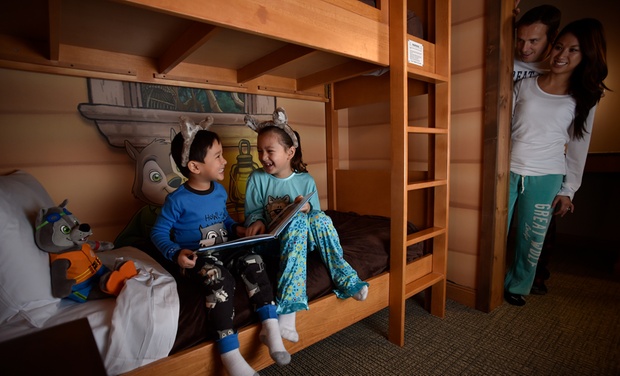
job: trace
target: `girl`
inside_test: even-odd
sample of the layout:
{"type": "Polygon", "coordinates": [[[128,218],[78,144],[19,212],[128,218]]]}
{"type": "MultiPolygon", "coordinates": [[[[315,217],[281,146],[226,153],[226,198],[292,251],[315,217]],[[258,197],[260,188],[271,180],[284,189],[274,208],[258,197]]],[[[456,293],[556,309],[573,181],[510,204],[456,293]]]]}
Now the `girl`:
{"type": "MultiPolygon", "coordinates": [[[[356,272],[344,259],[338,236],[330,218],[321,210],[318,195],[314,195],[310,200],[294,218],[279,240],[280,266],[276,298],[278,318],[282,337],[296,343],[299,338],[295,324],[295,312],[309,307],[306,292],[306,263],[308,251],[319,250],[322,260],[329,270],[331,278],[337,287],[336,295],[343,299],[350,297],[361,301],[366,299],[368,292],[368,284],[360,280],[356,272]]],[[[254,171],[248,179],[245,202],[246,226],[246,235],[250,236],[264,232],[266,227],[282,208],[301,196],[317,190],[315,182],[302,159],[302,153],[298,135],[288,124],[286,113],[282,108],[277,108],[273,115],[273,121],[258,123],[247,115],[245,119],[246,125],[258,132],[257,145],[258,152],[263,168],[254,171]]]]}
{"type": "Polygon", "coordinates": [[[188,180],[176,190],[168,195],[151,233],[152,241],[166,258],[179,264],[187,276],[205,290],[206,306],[218,337],[216,341],[225,368],[230,376],[249,376],[257,374],[240,354],[237,333],[233,331],[235,280],[231,272],[241,274],[251,300],[262,323],[261,340],[268,346],[271,357],[281,366],[290,363],[290,355],[284,347],[279,330],[272,288],[260,256],[248,251],[237,252],[226,250],[197,256],[194,250],[200,247],[229,240],[228,234],[244,235],[245,229],[233,221],[226,209],[227,194],[223,186],[216,181],[224,179],[224,168],[227,162],[224,157],[221,143],[217,134],[202,128],[202,124],[196,127],[190,119],[181,118],[181,132],[174,137],[171,146],[171,154],[179,170],[188,180]]]}
{"type": "Polygon", "coordinates": [[[525,304],[523,296],[530,292],[546,231],[552,214],[564,215],[575,210],[572,200],[580,185],[590,140],[596,106],[607,88],[603,82],[608,73],[606,61],[606,43],[602,25],[598,20],[587,18],[569,23],[560,33],[554,43],[550,56],[550,70],[548,74],[519,81],[514,85],[513,104],[511,166],[509,196],[509,225],[516,204],[517,212],[517,233],[515,249],[515,258],[505,278],[505,300],[511,304],[521,306],[525,304]]]}

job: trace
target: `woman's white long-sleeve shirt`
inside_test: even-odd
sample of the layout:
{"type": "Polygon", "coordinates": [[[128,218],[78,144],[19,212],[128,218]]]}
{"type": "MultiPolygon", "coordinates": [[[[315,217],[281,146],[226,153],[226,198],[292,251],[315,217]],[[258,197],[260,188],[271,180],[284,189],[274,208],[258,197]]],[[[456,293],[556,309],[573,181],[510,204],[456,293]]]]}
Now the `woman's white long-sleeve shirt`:
{"type": "Polygon", "coordinates": [[[512,128],[511,135],[511,172],[525,176],[538,176],[552,174],[561,174],[565,176],[559,195],[569,196],[572,200],[580,186],[590,141],[596,105],[590,111],[586,123],[586,131],[583,138],[578,140],[572,138],[573,126],[573,121],[575,117],[575,100],[569,95],[557,95],[545,93],[538,85],[537,78],[527,78],[514,83],[512,128]]]}

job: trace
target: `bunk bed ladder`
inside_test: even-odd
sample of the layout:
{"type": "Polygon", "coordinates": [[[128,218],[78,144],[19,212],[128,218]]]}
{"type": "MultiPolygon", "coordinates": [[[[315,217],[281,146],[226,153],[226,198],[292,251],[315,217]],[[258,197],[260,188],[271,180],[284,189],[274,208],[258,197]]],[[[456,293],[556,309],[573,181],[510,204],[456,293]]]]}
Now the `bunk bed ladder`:
{"type": "Polygon", "coordinates": [[[427,305],[433,315],[443,317],[445,312],[446,290],[446,269],[448,234],[449,182],[450,92],[450,44],[451,0],[427,0],[428,21],[427,30],[430,43],[407,34],[407,0],[391,0],[389,4],[390,87],[391,158],[391,249],[389,313],[389,340],[400,346],[404,346],[405,300],[424,290],[427,305]],[[409,126],[409,101],[408,80],[424,81],[428,88],[428,126],[409,126]],[[407,236],[408,206],[408,196],[412,191],[425,190],[429,199],[428,227],[412,235],[407,236]],[[428,137],[428,181],[412,181],[409,172],[409,140],[420,135],[428,137]],[[422,271],[408,270],[405,247],[424,241],[432,250],[432,255],[424,256],[430,258],[428,270],[422,271]],[[423,65],[409,63],[409,40],[416,47],[423,46],[423,65]],[[407,274],[416,274],[415,278],[407,274]]]}

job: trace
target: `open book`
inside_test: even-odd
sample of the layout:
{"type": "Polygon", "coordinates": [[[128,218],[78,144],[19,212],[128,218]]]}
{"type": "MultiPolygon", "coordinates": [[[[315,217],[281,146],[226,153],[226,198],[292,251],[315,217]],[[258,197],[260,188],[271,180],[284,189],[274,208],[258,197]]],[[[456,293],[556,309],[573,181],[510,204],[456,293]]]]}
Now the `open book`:
{"type": "Polygon", "coordinates": [[[261,242],[269,240],[276,239],[291,221],[293,218],[316,192],[311,192],[305,196],[298,202],[294,202],[285,207],[275,218],[273,218],[267,229],[266,233],[245,237],[226,242],[214,244],[206,247],[199,248],[196,252],[198,254],[205,252],[212,252],[212,251],[243,246],[249,246],[261,242]]]}

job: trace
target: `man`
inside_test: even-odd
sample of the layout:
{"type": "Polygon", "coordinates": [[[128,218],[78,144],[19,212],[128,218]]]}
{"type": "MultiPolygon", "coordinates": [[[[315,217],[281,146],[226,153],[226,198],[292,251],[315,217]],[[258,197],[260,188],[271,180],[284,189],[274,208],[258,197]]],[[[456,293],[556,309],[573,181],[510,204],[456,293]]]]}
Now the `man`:
{"type": "Polygon", "coordinates": [[[558,33],[560,24],[561,14],[559,9],[551,5],[541,5],[527,11],[515,24],[516,32],[515,59],[514,58],[513,81],[528,77],[534,77],[548,70],[548,57],[554,40],[558,33]]]}

